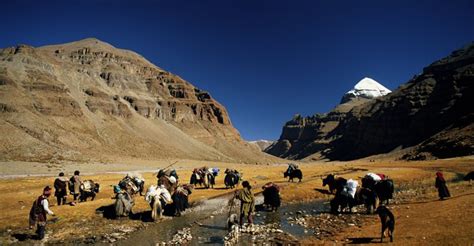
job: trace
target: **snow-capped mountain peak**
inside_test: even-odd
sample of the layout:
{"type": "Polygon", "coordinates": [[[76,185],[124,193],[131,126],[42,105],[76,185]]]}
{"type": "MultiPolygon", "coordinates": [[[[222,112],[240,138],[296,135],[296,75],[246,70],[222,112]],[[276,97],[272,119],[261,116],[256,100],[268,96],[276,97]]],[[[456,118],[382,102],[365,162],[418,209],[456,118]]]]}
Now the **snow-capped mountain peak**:
{"type": "Polygon", "coordinates": [[[345,93],[345,94],[341,100],[341,103],[345,103],[355,98],[365,98],[370,99],[386,95],[392,92],[381,84],[371,78],[365,77],[356,84],[353,89],[345,93]]]}

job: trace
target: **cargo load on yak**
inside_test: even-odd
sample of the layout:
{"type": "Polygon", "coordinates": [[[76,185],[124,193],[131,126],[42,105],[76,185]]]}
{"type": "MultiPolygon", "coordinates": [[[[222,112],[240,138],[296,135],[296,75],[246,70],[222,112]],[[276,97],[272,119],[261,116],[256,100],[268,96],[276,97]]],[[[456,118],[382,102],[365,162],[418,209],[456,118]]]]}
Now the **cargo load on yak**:
{"type": "Polygon", "coordinates": [[[353,198],[355,197],[355,194],[357,190],[358,185],[358,181],[352,179],[348,179],[350,180],[347,180],[346,184],[343,189],[342,193],[345,193],[349,195],[353,198]]]}
{"type": "Polygon", "coordinates": [[[169,177],[174,177],[175,180],[177,180],[179,179],[177,173],[175,169],[167,168],[165,169],[160,169],[158,172],[157,177],[158,179],[164,176],[169,177]]]}
{"type": "Polygon", "coordinates": [[[119,183],[119,187],[124,190],[126,190],[131,196],[139,192],[141,196],[144,190],[144,186],[145,180],[138,174],[127,174],[119,183]]]}
{"type": "Polygon", "coordinates": [[[376,182],[381,181],[382,179],[382,177],[378,174],[372,173],[368,173],[364,176],[366,177],[364,178],[371,179],[376,182]]]}
{"type": "Polygon", "coordinates": [[[292,172],[299,169],[299,166],[297,164],[293,163],[289,163],[288,166],[287,172],[290,174],[292,172]]]}
{"type": "Polygon", "coordinates": [[[83,191],[92,192],[93,188],[94,188],[93,186],[94,184],[92,180],[88,180],[84,181],[80,186],[80,189],[83,191]]]}

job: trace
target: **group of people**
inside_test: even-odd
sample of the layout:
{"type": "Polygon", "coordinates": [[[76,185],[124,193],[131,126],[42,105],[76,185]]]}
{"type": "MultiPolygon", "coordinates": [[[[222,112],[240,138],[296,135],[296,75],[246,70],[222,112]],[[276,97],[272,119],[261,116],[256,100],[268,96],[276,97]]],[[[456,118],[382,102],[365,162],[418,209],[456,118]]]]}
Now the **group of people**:
{"type": "Polygon", "coordinates": [[[194,169],[192,174],[190,178],[190,184],[193,185],[198,185],[203,186],[206,188],[212,188],[215,184],[215,177],[219,175],[218,174],[220,170],[217,168],[209,168],[206,166],[203,167],[194,169]]]}
{"type": "Polygon", "coordinates": [[[73,196],[73,200],[74,201],[69,204],[74,205],[80,195],[80,186],[83,182],[80,176],[80,171],[76,170],[73,176],[68,180],[63,172],[60,172],[57,178],[55,179],[54,184],[55,193],[54,194],[57,199],[57,202],[58,206],[67,204],[67,195],[68,197],[67,189],[69,188],[70,192],[73,196]]]}
{"type": "MultiPolygon", "coordinates": [[[[43,190],[42,194],[34,201],[29,214],[29,225],[32,230],[36,224],[37,228],[36,231],[38,239],[43,239],[45,235],[45,231],[47,219],[47,215],[55,216],[55,214],[49,207],[49,202],[48,198],[51,196],[52,190],[51,186],[46,186],[43,190]]],[[[75,205],[74,200],[75,202],[80,194],[79,186],[83,183],[80,177],[80,173],[77,169],[69,180],[65,176],[63,172],[60,172],[58,176],[54,182],[54,195],[57,199],[57,204],[58,206],[66,204],[68,195],[67,190],[69,187],[70,192],[73,196],[74,201],[70,203],[71,205],[75,205]]]]}
{"type": "MultiPolygon", "coordinates": [[[[39,239],[43,239],[45,235],[45,228],[48,215],[55,216],[55,214],[49,207],[49,203],[48,199],[52,192],[52,188],[46,185],[43,190],[42,194],[35,200],[29,214],[30,229],[36,224],[37,228],[36,232],[39,239]]],[[[73,201],[69,204],[74,205],[81,193],[80,187],[83,183],[80,176],[80,172],[76,170],[73,176],[68,180],[62,171],[54,181],[54,194],[57,199],[58,206],[66,204],[68,195],[67,188],[73,196],[73,201]]],[[[252,215],[255,211],[255,197],[249,181],[243,181],[241,190],[236,191],[233,199],[238,199],[240,202],[240,217],[239,224],[243,225],[245,219],[250,224],[254,223],[252,215]]],[[[137,176],[131,176],[127,175],[114,189],[114,193],[142,193],[144,185],[144,179],[137,176]]],[[[191,189],[186,185],[181,188],[177,186],[178,175],[174,169],[159,171],[157,177],[159,186],[164,187],[162,179],[166,178],[174,188],[178,191],[176,194],[185,194],[186,198],[191,193],[191,189]]],[[[272,206],[280,206],[280,201],[279,194],[280,188],[271,181],[263,186],[265,199],[265,204],[272,204],[272,206]],[[274,194],[270,198],[265,195],[266,194],[274,194]]],[[[436,172],[435,186],[438,190],[438,194],[441,200],[451,197],[445,181],[442,172],[436,172]]],[[[345,192],[353,198],[358,185],[357,181],[349,179],[344,182],[341,192],[345,192]]],[[[378,182],[386,179],[386,175],[369,173],[364,178],[363,182],[372,181],[378,182]]],[[[178,214],[187,207],[187,204],[179,204],[178,214]]],[[[213,175],[217,175],[219,169],[208,169],[213,175]]],[[[332,177],[335,182],[338,180],[332,177]]]]}

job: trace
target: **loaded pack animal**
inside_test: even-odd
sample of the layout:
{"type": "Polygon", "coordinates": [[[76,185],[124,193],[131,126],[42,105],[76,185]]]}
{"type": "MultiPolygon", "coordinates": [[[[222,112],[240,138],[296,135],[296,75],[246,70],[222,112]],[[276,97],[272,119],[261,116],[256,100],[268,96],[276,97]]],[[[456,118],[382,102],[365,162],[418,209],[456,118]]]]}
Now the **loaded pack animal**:
{"type": "Polygon", "coordinates": [[[175,169],[167,168],[165,169],[160,169],[157,174],[157,178],[159,179],[164,176],[170,177],[174,177],[178,182],[179,178],[175,169]]]}
{"type": "Polygon", "coordinates": [[[233,188],[232,189],[236,187],[240,181],[241,177],[241,175],[237,170],[231,169],[226,169],[225,172],[224,183],[226,187],[226,189],[231,188],[233,188]]]}
{"type": "MultiPolygon", "coordinates": [[[[366,175],[366,176],[362,178],[362,187],[370,189],[374,191],[377,195],[377,196],[381,203],[389,204],[389,199],[393,199],[394,188],[394,184],[393,180],[389,179],[384,175],[382,176],[386,179],[375,179],[372,177],[377,177],[372,174],[373,175],[366,175]]],[[[376,176],[380,176],[382,175],[378,175],[376,176]]]]}
{"type": "Polygon", "coordinates": [[[377,205],[377,196],[375,192],[369,189],[365,188],[358,188],[357,182],[349,179],[341,192],[336,191],[335,197],[331,200],[330,204],[331,208],[331,212],[336,214],[344,211],[344,209],[349,208],[349,212],[352,212],[353,207],[360,205],[366,205],[367,213],[371,214],[375,209],[377,205]]]}
{"type": "Polygon", "coordinates": [[[191,194],[194,187],[192,184],[188,184],[178,185],[178,177],[177,173],[175,169],[166,168],[159,171],[157,176],[158,180],[158,184],[159,186],[163,185],[167,189],[171,195],[172,203],[166,204],[163,210],[166,215],[173,216],[180,216],[184,210],[190,206],[188,201],[190,193],[191,194]]]}
{"type": "Polygon", "coordinates": [[[79,186],[80,194],[79,198],[80,202],[85,202],[89,197],[93,198],[90,200],[92,201],[95,199],[96,193],[99,193],[100,186],[99,183],[95,183],[91,180],[86,180],[79,186]]]}
{"type": "Polygon", "coordinates": [[[114,206],[115,216],[118,217],[124,217],[129,216],[130,213],[132,213],[132,209],[134,205],[134,199],[133,199],[131,194],[125,190],[122,190],[119,185],[115,185],[117,186],[114,186],[115,200],[114,206]]]}
{"type": "Polygon", "coordinates": [[[178,178],[179,178],[175,169],[167,168],[158,171],[157,178],[157,185],[159,186],[163,185],[170,193],[171,194],[173,194],[177,186],[178,182],[178,178]]]}
{"type": "Polygon", "coordinates": [[[264,207],[268,207],[266,208],[271,210],[269,211],[277,211],[281,204],[280,191],[280,187],[274,183],[270,182],[262,186],[264,199],[264,204],[263,202],[264,207]]]}
{"type": "Polygon", "coordinates": [[[471,184],[471,180],[474,180],[474,171],[472,171],[468,173],[463,179],[465,181],[469,181],[471,184]]]}
{"type": "MultiPolygon", "coordinates": [[[[134,198],[133,198],[136,194],[140,193],[142,189],[137,184],[137,179],[132,178],[129,174],[120,181],[118,185],[114,186],[115,200],[116,200],[114,204],[116,217],[128,216],[132,211],[134,204],[134,198]]],[[[144,179],[141,179],[141,182],[138,184],[144,184],[144,179]]]]}
{"type": "Polygon", "coordinates": [[[159,218],[162,218],[162,213],[163,215],[164,208],[167,204],[171,204],[173,201],[169,192],[164,186],[158,186],[151,185],[148,189],[145,196],[145,200],[149,203],[152,210],[151,217],[154,221],[159,218]]]}
{"type": "Polygon", "coordinates": [[[220,169],[216,167],[210,169],[211,173],[215,176],[213,177],[217,177],[220,171],[220,169]]]}
{"type": "Polygon", "coordinates": [[[288,182],[293,182],[294,177],[295,178],[298,178],[300,183],[302,181],[303,177],[302,171],[295,165],[294,164],[290,164],[288,168],[284,173],[284,178],[289,177],[288,182]]]}
{"type": "Polygon", "coordinates": [[[213,186],[215,183],[214,175],[206,168],[202,168],[198,169],[194,169],[190,179],[190,184],[203,186],[207,189],[211,187],[213,188],[213,186]]]}
{"type": "Polygon", "coordinates": [[[145,181],[143,177],[142,177],[138,174],[128,174],[119,182],[123,184],[118,184],[121,186],[128,189],[133,188],[133,191],[131,191],[133,195],[137,193],[138,193],[142,196],[143,196],[145,181]],[[133,186],[131,185],[129,184],[133,184],[133,186]]]}
{"type": "Polygon", "coordinates": [[[341,177],[337,177],[337,179],[334,174],[330,174],[325,178],[323,180],[323,187],[327,185],[328,185],[329,189],[329,191],[332,195],[336,190],[336,194],[338,191],[342,191],[343,187],[346,185],[347,181],[347,180],[341,177]]]}
{"type": "Polygon", "coordinates": [[[381,242],[383,242],[383,238],[385,237],[385,233],[386,229],[390,238],[390,242],[393,242],[393,235],[395,227],[395,218],[393,214],[387,207],[383,206],[379,206],[376,211],[381,221],[381,242]]]}
{"type": "Polygon", "coordinates": [[[172,203],[165,206],[165,211],[164,209],[165,214],[172,216],[181,216],[182,213],[188,208],[189,208],[189,195],[192,193],[193,189],[193,185],[184,184],[183,185],[179,185],[175,191],[172,195],[172,203]]]}

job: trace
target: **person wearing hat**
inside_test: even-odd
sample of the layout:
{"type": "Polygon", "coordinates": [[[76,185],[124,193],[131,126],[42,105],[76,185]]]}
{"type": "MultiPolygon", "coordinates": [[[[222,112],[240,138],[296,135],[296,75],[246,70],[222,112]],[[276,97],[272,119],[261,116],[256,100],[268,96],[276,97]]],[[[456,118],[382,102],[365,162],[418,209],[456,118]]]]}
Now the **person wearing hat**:
{"type": "Polygon", "coordinates": [[[37,228],[36,232],[39,240],[43,239],[45,235],[45,230],[47,218],[47,214],[55,216],[54,212],[49,209],[49,204],[48,199],[51,194],[51,188],[47,185],[43,190],[43,194],[38,197],[35,201],[30,211],[30,228],[34,228],[33,227],[36,222],[37,228]]]}
{"type": "Polygon", "coordinates": [[[62,203],[64,205],[66,204],[67,194],[67,183],[68,181],[65,176],[64,178],[64,174],[63,172],[59,173],[59,177],[55,179],[54,184],[55,191],[55,195],[57,198],[57,203],[59,207],[62,203]]]}

